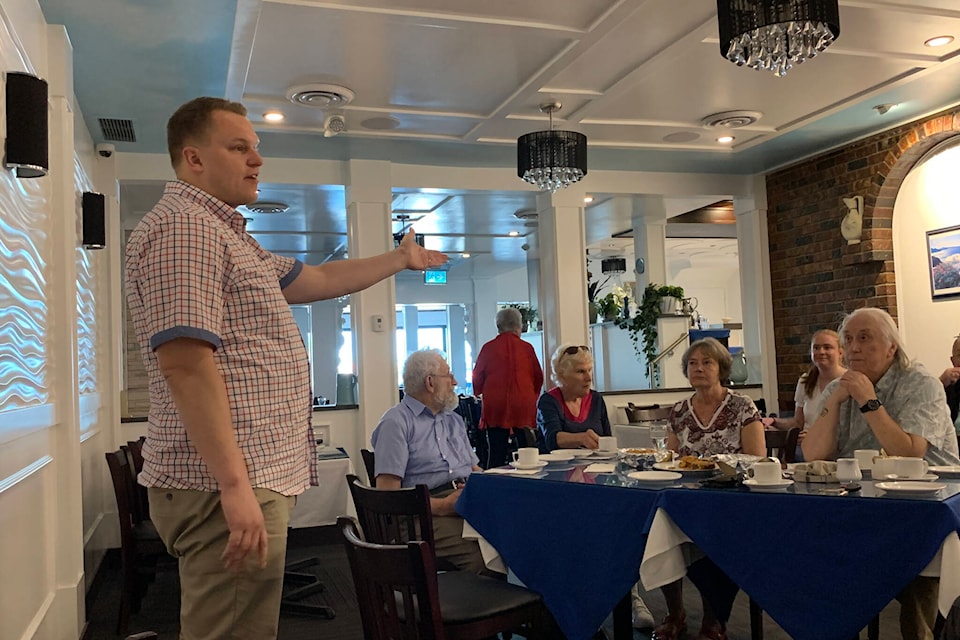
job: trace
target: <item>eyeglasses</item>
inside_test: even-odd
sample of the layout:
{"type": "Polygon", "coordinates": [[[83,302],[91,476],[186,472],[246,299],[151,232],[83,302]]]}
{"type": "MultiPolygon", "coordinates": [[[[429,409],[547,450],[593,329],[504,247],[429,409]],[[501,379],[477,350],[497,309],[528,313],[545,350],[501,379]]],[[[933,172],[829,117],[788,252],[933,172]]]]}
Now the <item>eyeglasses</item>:
{"type": "Polygon", "coordinates": [[[438,378],[448,378],[452,380],[455,380],[455,376],[451,373],[453,372],[451,371],[444,374],[438,373],[432,373],[427,375],[432,376],[438,378]]]}
{"type": "Polygon", "coordinates": [[[590,353],[590,348],[585,345],[580,345],[578,346],[571,346],[567,348],[563,351],[563,355],[573,355],[577,354],[581,350],[590,353]]]}

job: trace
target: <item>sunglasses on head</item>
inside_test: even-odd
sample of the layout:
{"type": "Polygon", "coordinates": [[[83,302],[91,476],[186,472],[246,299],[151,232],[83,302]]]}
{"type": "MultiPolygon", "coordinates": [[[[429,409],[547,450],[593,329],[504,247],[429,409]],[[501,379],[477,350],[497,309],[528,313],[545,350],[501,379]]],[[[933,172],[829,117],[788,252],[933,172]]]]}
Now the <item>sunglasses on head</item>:
{"type": "Polygon", "coordinates": [[[582,350],[588,352],[590,351],[589,347],[585,345],[581,345],[577,346],[571,346],[565,349],[563,353],[566,355],[573,355],[577,353],[582,350]]]}

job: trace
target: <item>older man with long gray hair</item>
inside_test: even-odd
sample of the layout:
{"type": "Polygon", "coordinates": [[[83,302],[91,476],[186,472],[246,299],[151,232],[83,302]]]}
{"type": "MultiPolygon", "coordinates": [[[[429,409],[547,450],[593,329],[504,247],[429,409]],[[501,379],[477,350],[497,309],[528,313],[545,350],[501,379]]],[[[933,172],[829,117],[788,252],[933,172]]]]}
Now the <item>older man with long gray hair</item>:
{"type": "MultiPolygon", "coordinates": [[[[844,320],[839,330],[848,371],[828,385],[823,392],[825,398],[819,418],[812,424],[801,446],[806,460],[833,459],[852,456],[856,449],[883,449],[887,455],[925,458],[932,465],[959,465],[958,448],[942,383],[919,363],[911,363],[904,349],[896,324],[886,311],[875,308],[863,308],[850,313],[844,320]]],[[[931,640],[936,619],[939,581],[935,578],[917,577],[896,596],[901,604],[900,624],[903,637],[921,640],[931,640]]]]}

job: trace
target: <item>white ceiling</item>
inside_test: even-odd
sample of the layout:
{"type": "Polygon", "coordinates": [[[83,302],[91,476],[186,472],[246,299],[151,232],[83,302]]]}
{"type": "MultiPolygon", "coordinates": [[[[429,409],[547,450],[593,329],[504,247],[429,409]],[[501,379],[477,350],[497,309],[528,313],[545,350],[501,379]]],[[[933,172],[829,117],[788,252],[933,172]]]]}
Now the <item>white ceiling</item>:
{"type": "MultiPolygon", "coordinates": [[[[841,37],[825,53],[780,77],[732,65],[720,56],[714,0],[202,0],[39,0],[48,22],[65,25],[74,47],[76,96],[94,140],[103,141],[99,118],[131,119],[138,141],[115,143],[120,152],[165,153],[163,124],[177,105],[197,95],[223,95],[247,105],[267,156],[332,159],[377,158],[414,163],[469,166],[512,166],[517,136],[548,126],[537,106],[554,99],[563,103],[554,125],[588,135],[590,168],[746,174],[761,173],[960,102],[960,8],[956,0],[840,0],[841,37]],[[333,112],[294,104],[285,97],[291,86],[316,82],[341,84],[355,92],[354,100],[337,111],[346,121],[346,133],[324,138],[323,120],[333,112]],[[705,117],[734,109],[760,113],[756,124],[735,130],[733,145],[717,143],[718,130],[701,126],[705,117]],[[959,40],[937,49],[924,46],[926,38],[951,34],[959,40]],[[287,118],[278,125],[263,121],[264,111],[281,110],[287,118]],[[386,117],[397,121],[395,130],[369,128],[386,117]],[[883,116],[872,107],[881,104],[897,104],[883,116]]],[[[516,193],[443,192],[416,229],[434,234],[430,241],[447,251],[469,251],[483,262],[523,262],[519,241],[499,236],[516,221],[515,210],[534,207],[533,194],[519,182],[516,193]]],[[[250,223],[265,245],[314,261],[336,251],[345,232],[342,187],[263,185],[262,198],[287,200],[292,212],[250,223]]],[[[124,184],[125,215],[132,216],[156,199],[156,184],[124,184]]],[[[629,228],[629,220],[603,214],[590,221],[587,211],[592,243],[629,228]]],[[[395,192],[395,210],[401,202],[418,190],[395,192]]]]}

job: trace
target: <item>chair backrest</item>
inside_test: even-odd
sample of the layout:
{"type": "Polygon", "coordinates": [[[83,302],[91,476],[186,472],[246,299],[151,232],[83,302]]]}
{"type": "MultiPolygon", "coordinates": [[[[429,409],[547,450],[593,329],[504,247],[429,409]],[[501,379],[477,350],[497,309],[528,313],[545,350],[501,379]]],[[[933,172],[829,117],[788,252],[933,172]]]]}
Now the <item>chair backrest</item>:
{"type": "Polygon", "coordinates": [[[128,441],[125,445],[121,445],[121,450],[126,454],[128,461],[128,472],[131,476],[130,491],[131,513],[132,513],[135,525],[150,519],[149,510],[148,494],[146,488],[138,484],[137,477],[143,468],[143,458],[141,449],[144,438],[134,441],[128,441]]]}
{"type": "Polygon", "coordinates": [[[795,456],[800,430],[799,426],[786,430],[765,430],[765,436],[767,452],[768,456],[776,456],[781,462],[788,463],[795,462],[795,456]]]}
{"type": "Polygon", "coordinates": [[[364,464],[368,479],[368,483],[372,487],[376,486],[375,465],[375,456],[374,452],[368,449],[361,449],[361,456],[364,464]]]}
{"type": "Polygon", "coordinates": [[[633,423],[643,423],[658,420],[664,420],[669,419],[672,411],[672,405],[662,406],[657,404],[646,406],[636,406],[631,402],[624,408],[627,416],[628,422],[633,423]]]}
{"type": "Polygon", "coordinates": [[[111,452],[106,452],[105,456],[110,472],[117,504],[120,525],[121,543],[121,550],[132,549],[133,539],[132,535],[133,518],[131,502],[131,495],[129,461],[126,452],[119,450],[111,452]]]}
{"type": "Polygon", "coordinates": [[[426,541],[431,551],[435,550],[435,542],[429,492],[425,484],[411,488],[393,489],[375,489],[362,484],[357,476],[349,473],[346,478],[355,506],[358,519],[366,540],[378,544],[404,544],[409,541],[421,540],[426,541]]]}
{"type": "Polygon", "coordinates": [[[440,610],[438,585],[432,551],[425,541],[411,541],[404,545],[384,545],[367,542],[360,536],[353,518],[340,516],[337,521],[344,543],[352,574],[366,640],[393,640],[397,639],[438,640],[444,638],[443,625],[440,610]]]}
{"type": "Polygon", "coordinates": [[[654,444],[650,435],[649,427],[637,425],[613,425],[613,434],[617,439],[617,446],[621,448],[654,448],[654,444]]]}

